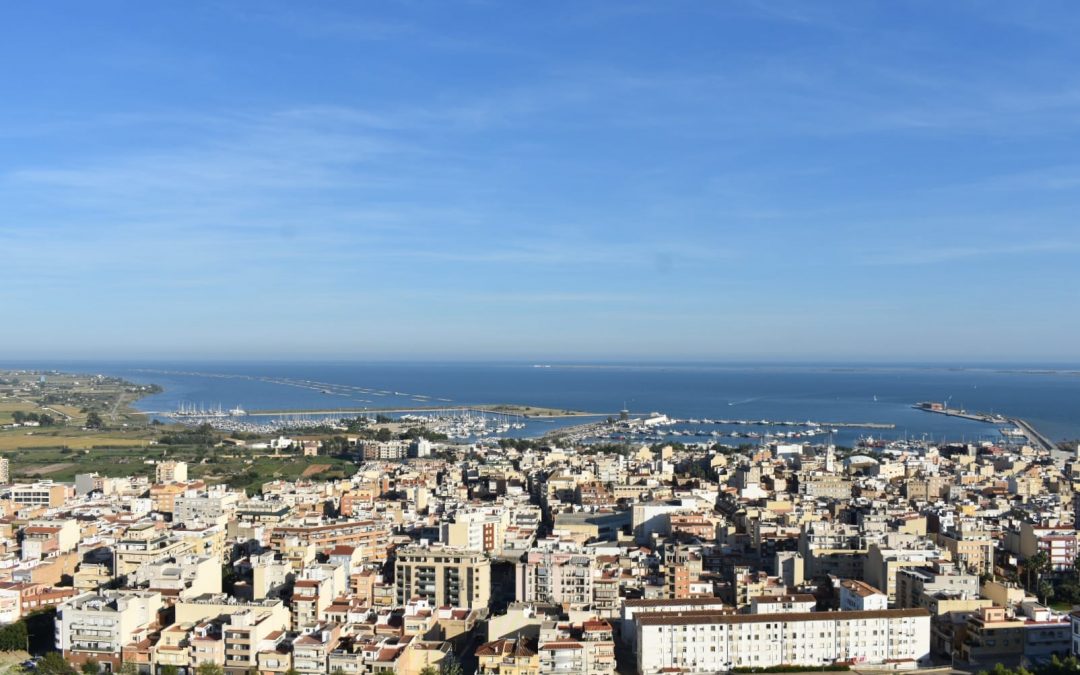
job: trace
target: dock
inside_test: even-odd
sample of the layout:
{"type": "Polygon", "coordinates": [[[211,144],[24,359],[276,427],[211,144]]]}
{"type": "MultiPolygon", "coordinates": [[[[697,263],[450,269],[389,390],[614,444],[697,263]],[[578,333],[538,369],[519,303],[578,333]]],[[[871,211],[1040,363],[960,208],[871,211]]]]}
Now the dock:
{"type": "Polygon", "coordinates": [[[1013,418],[1009,421],[1014,424],[1023,431],[1025,435],[1033,447],[1052,453],[1059,450],[1056,444],[1040,432],[1026,420],[1019,418],[1013,418]]]}
{"type": "Polygon", "coordinates": [[[1036,429],[1031,423],[1024,419],[1016,417],[1008,417],[1003,415],[978,412],[971,413],[961,409],[948,408],[939,404],[919,403],[912,406],[917,410],[980,422],[998,425],[1013,425],[1021,431],[1031,446],[1036,449],[1051,453],[1058,452],[1058,447],[1054,442],[1036,429]]]}

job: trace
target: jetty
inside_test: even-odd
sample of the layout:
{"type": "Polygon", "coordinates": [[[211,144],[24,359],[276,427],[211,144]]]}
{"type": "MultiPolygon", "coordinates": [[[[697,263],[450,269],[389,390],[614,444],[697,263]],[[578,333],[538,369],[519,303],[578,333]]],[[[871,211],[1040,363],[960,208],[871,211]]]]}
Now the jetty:
{"type": "Polygon", "coordinates": [[[1032,447],[1046,452],[1053,453],[1059,450],[1056,443],[1040,432],[1027,420],[1017,417],[1010,417],[995,413],[971,412],[962,409],[950,408],[943,403],[933,402],[919,402],[912,407],[921,411],[998,425],[1013,425],[1022,432],[1024,436],[1032,447]]]}

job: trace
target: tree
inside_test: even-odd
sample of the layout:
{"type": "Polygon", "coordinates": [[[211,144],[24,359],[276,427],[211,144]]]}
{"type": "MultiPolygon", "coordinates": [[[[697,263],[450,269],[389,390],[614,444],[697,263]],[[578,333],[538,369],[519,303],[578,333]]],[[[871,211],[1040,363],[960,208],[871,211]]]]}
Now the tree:
{"type": "Polygon", "coordinates": [[[1047,581],[1041,581],[1038,586],[1038,594],[1041,598],[1042,602],[1045,604],[1049,603],[1050,599],[1054,597],[1055,591],[1053,584],[1047,581]]]}
{"type": "Polygon", "coordinates": [[[204,661],[197,666],[196,671],[196,675],[224,675],[224,669],[219,665],[209,661],[204,661]]]}
{"type": "Polygon", "coordinates": [[[77,671],[66,661],[61,653],[56,651],[47,653],[39,662],[37,668],[38,675],[77,675],[77,671]]]}
{"type": "Polygon", "coordinates": [[[464,669],[456,658],[452,656],[448,656],[442,661],[440,669],[440,675],[464,675],[464,669]]]}
{"type": "Polygon", "coordinates": [[[420,675],[440,675],[438,669],[434,666],[428,666],[424,667],[420,672],[420,675]]]}
{"type": "Polygon", "coordinates": [[[179,669],[174,665],[168,664],[161,667],[160,672],[159,670],[160,675],[179,675],[179,669]]]}
{"type": "Polygon", "coordinates": [[[95,658],[91,658],[84,662],[80,669],[84,675],[98,675],[100,668],[99,662],[95,658]]]}
{"type": "Polygon", "coordinates": [[[103,426],[103,421],[99,413],[95,412],[90,412],[87,416],[85,426],[89,429],[101,429],[103,426]]]}
{"type": "Polygon", "coordinates": [[[1049,556],[1044,551],[1039,551],[1025,560],[1024,563],[1025,585],[1028,590],[1034,590],[1037,586],[1043,573],[1049,570],[1050,566],[1049,556]]]}
{"type": "Polygon", "coordinates": [[[22,621],[18,621],[0,628],[0,651],[28,650],[28,633],[26,623],[22,621]]]}
{"type": "Polygon", "coordinates": [[[119,675],[138,675],[138,668],[134,663],[130,661],[125,661],[121,666],[119,670],[119,675]]]}

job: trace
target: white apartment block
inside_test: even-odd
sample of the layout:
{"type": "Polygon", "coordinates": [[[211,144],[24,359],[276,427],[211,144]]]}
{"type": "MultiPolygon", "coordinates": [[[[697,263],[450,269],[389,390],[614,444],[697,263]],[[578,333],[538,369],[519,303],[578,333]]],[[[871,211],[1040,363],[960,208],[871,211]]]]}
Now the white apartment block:
{"type": "Polygon", "coordinates": [[[100,594],[94,593],[82,594],[64,603],[58,608],[55,627],[56,647],[69,662],[79,662],[92,657],[100,663],[107,662],[118,664],[122,648],[131,642],[139,632],[146,632],[158,620],[158,612],[163,607],[162,596],[157,592],[127,591],[106,591],[100,594]]]}
{"type": "Polygon", "coordinates": [[[735,615],[706,611],[675,614],[639,614],[636,619],[637,663],[639,674],[652,675],[664,672],[713,673],[739,667],[768,667],[780,665],[822,666],[840,662],[874,664],[905,662],[922,663],[928,658],[930,650],[930,614],[922,609],[852,612],[817,612],[753,615],[735,615]]]}
{"type": "Polygon", "coordinates": [[[840,581],[839,596],[839,606],[842,611],[853,611],[884,610],[888,608],[888,597],[880,590],[862,581],[850,579],[840,581]]]}

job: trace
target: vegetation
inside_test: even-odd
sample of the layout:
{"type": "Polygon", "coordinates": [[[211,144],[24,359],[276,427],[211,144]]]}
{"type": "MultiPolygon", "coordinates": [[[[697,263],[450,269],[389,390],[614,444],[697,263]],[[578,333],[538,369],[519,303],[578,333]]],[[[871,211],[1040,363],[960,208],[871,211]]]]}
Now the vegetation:
{"type": "Polygon", "coordinates": [[[224,675],[224,669],[218,664],[209,661],[205,661],[196,666],[196,675],[224,675]]]}
{"type": "Polygon", "coordinates": [[[84,427],[88,429],[103,429],[104,423],[99,413],[95,411],[90,411],[87,415],[86,421],[84,427]]]}
{"type": "Polygon", "coordinates": [[[0,651],[5,651],[28,650],[28,633],[26,623],[20,620],[14,623],[3,626],[0,630],[0,651]]]}
{"type": "Polygon", "coordinates": [[[191,445],[205,447],[209,447],[214,445],[219,442],[220,438],[211,425],[205,423],[192,429],[188,429],[164,434],[158,439],[159,443],[165,445],[191,445]]]}
{"type": "Polygon", "coordinates": [[[979,675],[1077,675],[1080,671],[1080,662],[1074,655],[1063,659],[1054,654],[1049,662],[1036,666],[1032,669],[1021,667],[1014,669],[1009,668],[999,663],[989,670],[980,671],[979,675]]]}
{"type": "Polygon", "coordinates": [[[55,422],[53,416],[47,413],[25,412],[17,410],[12,413],[12,420],[17,424],[21,424],[29,422],[37,422],[41,427],[52,426],[55,422]]]}
{"type": "Polygon", "coordinates": [[[53,651],[46,654],[38,663],[36,671],[39,675],[77,675],[77,672],[73,666],[66,661],[60,652],[53,651]]]}

